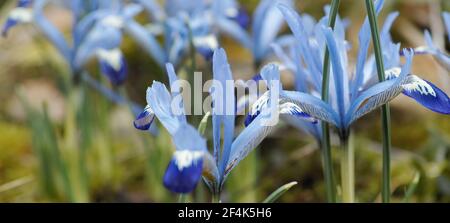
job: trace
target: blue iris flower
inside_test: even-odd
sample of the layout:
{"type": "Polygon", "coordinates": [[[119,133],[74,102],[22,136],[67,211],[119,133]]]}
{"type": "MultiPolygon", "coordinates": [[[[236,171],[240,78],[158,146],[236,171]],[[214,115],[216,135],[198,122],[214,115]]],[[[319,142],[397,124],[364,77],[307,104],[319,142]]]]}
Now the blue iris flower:
{"type": "MultiPolygon", "coordinates": [[[[370,41],[370,31],[366,21],[360,33],[360,44],[355,74],[352,79],[347,70],[347,51],[348,47],[343,29],[338,21],[335,32],[325,26],[326,22],[314,30],[317,40],[312,42],[317,46],[324,45],[329,49],[331,58],[332,70],[330,90],[330,104],[323,103],[317,96],[320,88],[320,80],[316,80],[315,77],[321,77],[320,69],[323,56],[306,43],[312,41],[303,41],[308,35],[301,18],[291,7],[284,5],[278,6],[294,34],[299,51],[303,56],[308,69],[296,70],[310,79],[311,86],[314,90],[305,92],[293,91],[281,91],[280,96],[280,103],[291,102],[313,117],[329,123],[336,127],[341,138],[348,137],[351,124],[361,117],[393,99],[402,92],[431,110],[444,114],[450,114],[450,106],[448,96],[434,85],[410,73],[410,69],[414,52],[403,50],[407,62],[400,68],[399,51],[399,45],[391,42],[388,31],[396,14],[389,16],[382,32],[381,40],[387,69],[386,74],[388,80],[380,83],[373,82],[376,78],[374,65],[370,61],[366,63],[367,52],[370,41]]],[[[265,104],[271,97],[261,97],[255,104],[249,115],[248,119],[254,119],[267,106],[257,106],[265,104]]],[[[274,71],[270,79],[279,79],[279,71],[274,71]]],[[[377,11],[381,10],[383,1],[377,1],[377,11]]]]}
{"type": "MultiPolygon", "coordinates": [[[[430,31],[425,31],[424,36],[426,44],[425,46],[422,46],[415,48],[415,52],[419,54],[428,54],[433,55],[434,58],[448,71],[450,71],[450,56],[445,52],[436,47],[429,32],[430,31]]],[[[447,35],[449,42],[450,40],[450,13],[448,12],[443,12],[442,15],[444,22],[445,27],[447,31],[447,35]]]]}
{"type": "Polygon", "coordinates": [[[123,9],[119,6],[112,6],[95,11],[87,15],[78,23],[75,29],[75,40],[78,45],[77,49],[75,53],[74,64],[73,64],[76,69],[80,69],[87,61],[93,57],[98,58],[102,73],[106,75],[113,84],[118,85],[122,84],[126,78],[127,70],[127,64],[120,47],[122,40],[124,31],[128,21],[142,10],[140,6],[133,4],[126,5],[123,9]]]}
{"type": "Polygon", "coordinates": [[[121,39],[120,29],[124,19],[137,13],[139,9],[135,6],[126,7],[121,14],[116,16],[111,11],[120,7],[119,1],[92,1],[88,8],[81,0],[73,1],[65,5],[71,9],[75,19],[74,24],[72,45],[67,41],[62,34],[44,15],[44,7],[48,4],[47,0],[22,1],[18,2],[17,7],[11,11],[2,31],[3,35],[6,35],[10,28],[19,23],[33,23],[48,38],[71,67],[74,73],[78,72],[91,57],[95,55],[99,58],[101,69],[109,78],[113,84],[121,84],[125,78],[126,72],[126,64],[119,46],[121,39]]]}
{"type": "Polygon", "coordinates": [[[210,60],[214,51],[219,46],[216,34],[214,32],[212,23],[214,3],[222,1],[213,1],[213,3],[209,3],[202,0],[187,1],[171,0],[167,0],[163,6],[152,0],[134,0],[142,5],[151,17],[151,23],[144,26],[134,21],[126,28],[134,34],[132,35],[157,62],[162,67],[169,62],[176,66],[182,61],[190,50],[192,43],[197,53],[198,51],[206,60],[210,60]],[[156,40],[158,36],[162,36],[165,41],[162,45],[156,40]]]}
{"type": "MultiPolygon", "coordinates": [[[[108,99],[116,103],[129,105],[132,110],[135,114],[139,114],[142,110],[141,106],[127,100],[119,94],[92,78],[83,68],[86,62],[93,57],[98,58],[102,72],[106,75],[113,84],[117,85],[122,83],[126,76],[127,67],[122,53],[119,47],[122,37],[122,32],[125,28],[124,27],[132,17],[141,11],[141,7],[134,4],[130,4],[122,8],[122,1],[118,0],[93,0],[88,2],[83,0],[64,1],[62,5],[70,10],[74,19],[72,31],[72,39],[67,40],[64,36],[46,17],[44,13],[44,8],[51,3],[47,0],[19,0],[16,7],[9,13],[8,18],[3,27],[2,34],[5,36],[11,28],[15,25],[23,23],[30,23],[37,27],[54,46],[70,67],[72,75],[80,75],[81,79],[108,99]]],[[[154,135],[158,131],[155,127],[149,129],[154,135]]]]}
{"type": "Polygon", "coordinates": [[[6,37],[7,34],[10,29],[18,24],[23,23],[27,23],[31,22],[32,18],[32,11],[30,7],[33,1],[29,0],[21,0],[17,2],[16,8],[10,11],[7,20],[3,26],[2,31],[2,36],[6,37]]]}
{"type": "Polygon", "coordinates": [[[215,25],[219,28],[221,32],[225,33],[231,36],[246,48],[251,50],[254,57],[255,64],[259,64],[270,54],[270,44],[274,42],[282,42],[289,37],[285,36],[277,37],[284,23],[283,17],[277,8],[277,4],[282,3],[289,5],[293,5],[291,0],[262,0],[258,6],[253,16],[252,29],[251,35],[249,35],[245,28],[241,25],[222,16],[215,17],[215,25]]]}
{"type": "MultiPolygon", "coordinates": [[[[162,83],[155,81],[147,91],[147,99],[148,105],[142,114],[138,116],[134,123],[136,128],[144,130],[150,126],[156,117],[170,134],[177,149],[168,167],[164,177],[164,184],[169,190],[179,193],[189,193],[194,189],[201,175],[213,193],[219,193],[230,171],[257,146],[269,134],[273,127],[265,124],[264,116],[259,116],[235,138],[235,110],[234,83],[231,70],[224,49],[219,49],[214,52],[213,61],[213,69],[214,83],[210,90],[212,101],[213,148],[211,154],[206,148],[205,141],[193,127],[187,123],[180,91],[180,86],[176,83],[177,78],[172,64],[167,64],[167,71],[171,85],[171,94],[162,83]]],[[[303,112],[294,103],[278,108],[282,114],[294,115],[314,121],[311,117],[303,112]]],[[[273,66],[268,66],[261,72],[265,75],[273,70],[273,66]]]]}

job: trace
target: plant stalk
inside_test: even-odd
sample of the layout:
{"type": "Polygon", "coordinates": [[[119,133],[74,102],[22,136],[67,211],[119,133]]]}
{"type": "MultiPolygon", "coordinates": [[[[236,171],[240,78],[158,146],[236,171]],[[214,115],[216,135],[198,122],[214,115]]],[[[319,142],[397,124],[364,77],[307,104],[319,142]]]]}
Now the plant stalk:
{"type": "Polygon", "coordinates": [[[354,147],[353,142],[351,134],[349,137],[341,139],[341,176],[342,198],[342,202],[347,203],[355,203],[355,190],[354,186],[355,182],[354,177],[354,147]]]}
{"type": "MultiPolygon", "coordinates": [[[[324,173],[326,188],[327,199],[329,203],[336,203],[336,188],[334,178],[333,168],[332,161],[332,156],[330,143],[330,139],[329,124],[322,121],[322,142],[320,143],[322,152],[323,161],[324,169],[324,173]]],[[[328,103],[329,99],[329,85],[330,57],[328,48],[326,48],[323,66],[322,92],[322,100],[328,103]]],[[[340,3],[340,0],[333,0],[331,5],[331,9],[329,21],[329,26],[334,28],[339,7],[340,3]]]]}
{"type": "MultiPolygon", "coordinates": [[[[390,203],[390,166],[391,136],[390,111],[389,104],[385,104],[382,108],[382,117],[383,151],[383,159],[382,182],[382,199],[383,203],[390,203]]],[[[377,70],[379,82],[385,81],[384,66],[379,32],[374,4],[372,0],[366,0],[366,7],[370,24],[373,43],[376,60],[377,70]]]]}
{"type": "Polygon", "coordinates": [[[212,203],[220,203],[220,195],[221,193],[217,191],[215,191],[212,193],[211,202],[212,203]]]}

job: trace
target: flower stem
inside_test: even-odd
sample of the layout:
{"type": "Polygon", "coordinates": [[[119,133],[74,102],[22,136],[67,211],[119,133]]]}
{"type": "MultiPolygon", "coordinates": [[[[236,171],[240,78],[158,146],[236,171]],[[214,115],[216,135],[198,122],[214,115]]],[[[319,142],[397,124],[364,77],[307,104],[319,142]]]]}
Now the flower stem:
{"type": "MultiPolygon", "coordinates": [[[[389,104],[387,104],[382,107],[382,117],[383,139],[383,160],[382,183],[382,201],[385,203],[389,203],[390,199],[390,161],[391,141],[391,137],[390,130],[391,132],[390,121],[390,111],[389,104]]],[[[380,82],[385,81],[384,66],[381,46],[380,43],[380,38],[374,4],[372,0],[366,0],[366,6],[371,29],[377,68],[378,78],[380,82]]]]}
{"type": "Polygon", "coordinates": [[[347,203],[355,203],[354,176],[354,149],[353,142],[351,134],[350,137],[342,139],[341,140],[341,172],[342,202],[347,203]]]}
{"type": "Polygon", "coordinates": [[[212,195],[211,199],[211,203],[220,203],[220,194],[222,193],[218,192],[213,192],[212,195]]]}
{"type": "Polygon", "coordinates": [[[178,199],[178,203],[187,203],[187,195],[185,194],[180,194],[178,199]]]}
{"type": "MultiPolygon", "coordinates": [[[[326,189],[327,198],[328,202],[332,203],[336,203],[336,194],[335,190],[336,188],[333,175],[332,156],[330,145],[330,139],[329,124],[322,121],[322,138],[321,147],[323,160],[326,189]]],[[[322,93],[322,100],[328,103],[329,97],[329,79],[330,61],[330,57],[329,53],[328,48],[326,48],[323,66],[322,93]]],[[[329,17],[328,25],[333,28],[334,28],[338,10],[340,2],[340,0],[333,0],[331,4],[330,19],[329,17]]]]}

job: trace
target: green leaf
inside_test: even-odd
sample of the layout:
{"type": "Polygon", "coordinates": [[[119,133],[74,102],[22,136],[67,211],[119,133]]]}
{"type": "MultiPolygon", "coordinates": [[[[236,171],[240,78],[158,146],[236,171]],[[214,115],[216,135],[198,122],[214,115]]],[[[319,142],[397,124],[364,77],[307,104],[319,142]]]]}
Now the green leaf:
{"type": "Polygon", "coordinates": [[[202,119],[198,127],[198,130],[201,135],[204,135],[205,133],[206,128],[207,126],[208,120],[211,114],[210,112],[207,112],[203,118],[202,119]]]}
{"type": "Polygon", "coordinates": [[[414,193],[420,180],[420,178],[421,176],[419,172],[416,172],[413,179],[411,183],[408,187],[405,193],[405,196],[402,202],[404,203],[408,203],[410,200],[410,199],[414,193]]]}
{"type": "Polygon", "coordinates": [[[286,184],[282,186],[275,191],[266,198],[263,202],[264,203],[273,203],[280,197],[294,186],[298,184],[298,182],[294,181],[293,182],[286,184]]]}

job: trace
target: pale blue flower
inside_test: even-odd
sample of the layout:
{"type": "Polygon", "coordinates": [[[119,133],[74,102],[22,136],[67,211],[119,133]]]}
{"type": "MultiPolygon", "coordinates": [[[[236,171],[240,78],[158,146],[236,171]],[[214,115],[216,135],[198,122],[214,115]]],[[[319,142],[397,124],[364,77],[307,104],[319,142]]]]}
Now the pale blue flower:
{"type": "Polygon", "coordinates": [[[256,64],[260,64],[268,55],[270,52],[270,44],[276,42],[283,41],[284,37],[277,37],[284,23],[283,17],[277,8],[277,4],[282,3],[289,5],[293,5],[291,0],[278,0],[274,1],[270,0],[262,0],[259,4],[253,16],[252,29],[251,34],[248,34],[247,30],[236,22],[230,20],[223,16],[217,16],[214,21],[216,25],[220,30],[222,32],[231,36],[239,42],[243,46],[251,50],[256,64]]]}
{"type": "Polygon", "coordinates": [[[142,5],[152,18],[152,22],[144,26],[134,21],[130,21],[129,25],[126,28],[131,34],[158,63],[162,67],[169,62],[176,66],[188,55],[192,43],[195,48],[196,52],[200,53],[206,60],[211,59],[214,50],[218,48],[219,44],[217,38],[213,30],[211,17],[214,16],[212,3],[208,3],[202,0],[198,0],[180,3],[178,0],[166,0],[164,8],[155,1],[135,0],[142,5]],[[164,40],[163,45],[156,40],[158,36],[162,36],[164,40]]]}
{"type": "MultiPolygon", "coordinates": [[[[84,71],[84,66],[87,61],[93,57],[98,58],[103,73],[110,79],[113,84],[121,84],[125,78],[126,70],[126,64],[122,53],[119,48],[122,36],[123,24],[127,22],[132,17],[141,11],[140,7],[132,4],[121,7],[123,3],[119,0],[93,0],[88,2],[83,0],[78,0],[58,2],[51,2],[47,0],[19,0],[16,8],[11,11],[3,28],[3,36],[15,25],[22,23],[26,23],[33,24],[52,44],[58,51],[71,69],[71,75],[80,75],[79,79],[84,81],[108,99],[116,103],[129,105],[132,111],[137,115],[142,109],[140,106],[127,100],[123,97],[109,88],[101,84],[84,71]],[[43,9],[49,4],[57,4],[70,10],[74,19],[71,38],[66,39],[62,33],[47,19],[43,9]]],[[[156,135],[157,129],[153,127],[149,130],[156,135]]]]}
{"type": "MultiPolygon", "coordinates": [[[[294,10],[287,6],[280,5],[280,9],[293,32],[299,46],[299,51],[303,56],[307,69],[297,69],[310,80],[312,91],[298,92],[282,91],[280,94],[281,102],[286,101],[293,102],[305,112],[313,117],[332,124],[337,128],[340,136],[344,138],[348,136],[351,124],[364,115],[393,99],[402,92],[411,97],[426,107],[434,111],[445,114],[450,112],[449,100],[447,95],[434,86],[414,75],[409,74],[413,55],[410,51],[404,50],[407,63],[399,69],[399,61],[398,45],[391,43],[388,31],[396,14],[389,17],[382,32],[382,40],[387,69],[386,73],[389,80],[379,83],[370,82],[375,77],[373,66],[370,62],[366,64],[367,46],[370,42],[370,32],[366,32],[367,23],[365,23],[360,34],[360,44],[355,75],[351,80],[348,70],[347,45],[344,32],[338,21],[335,32],[323,24],[316,30],[316,45],[320,46],[323,40],[330,52],[332,68],[330,90],[330,104],[326,104],[317,102],[318,98],[314,92],[319,92],[320,87],[320,80],[315,80],[315,76],[321,77],[320,69],[323,56],[319,53],[315,53],[314,46],[302,40],[308,37],[301,18],[294,10]]],[[[279,79],[279,71],[274,71],[271,79],[279,79]]],[[[269,99],[262,97],[255,103],[260,104],[269,99]]],[[[381,9],[382,1],[377,1],[377,12],[381,9]]],[[[251,111],[250,116],[259,112],[251,111]]]]}
{"type": "MultiPolygon", "coordinates": [[[[195,129],[187,123],[181,98],[181,111],[173,110],[173,101],[179,99],[180,87],[175,82],[177,78],[172,65],[167,64],[167,71],[171,85],[171,94],[162,83],[155,81],[147,91],[147,97],[148,107],[142,114],[138,116],[134,124],[139,129],[145,130],[153,121],[154,114],[171,135],[177,149],[167,169],[164,179],[164,185],[172,191],[179,193],[187,193],[192,191],[197,183],[203,170],[203,178],[213,193],[219,193],[230,171],[258,145],[270,132],[274,127],[270,125],[265,125],[265,120],[263,116],[257,117],[235,138],[235,108],[234,85],[225,84],[233,79],[224,49],[215,50],[213,58],[213,72],[215,83],[211,88],[210,92],[212,99],[213,148],[211,153],[206,149],[204,140],[195,129]]],[[[280,113],[287,115],[293,115],[310,120],[310,116],[301,111],[299,107],[291,103],[280,107],[280,113]]],[[[265,73],[270,72],[274,67],[270,66],[261,72],[265,73]]]]}

